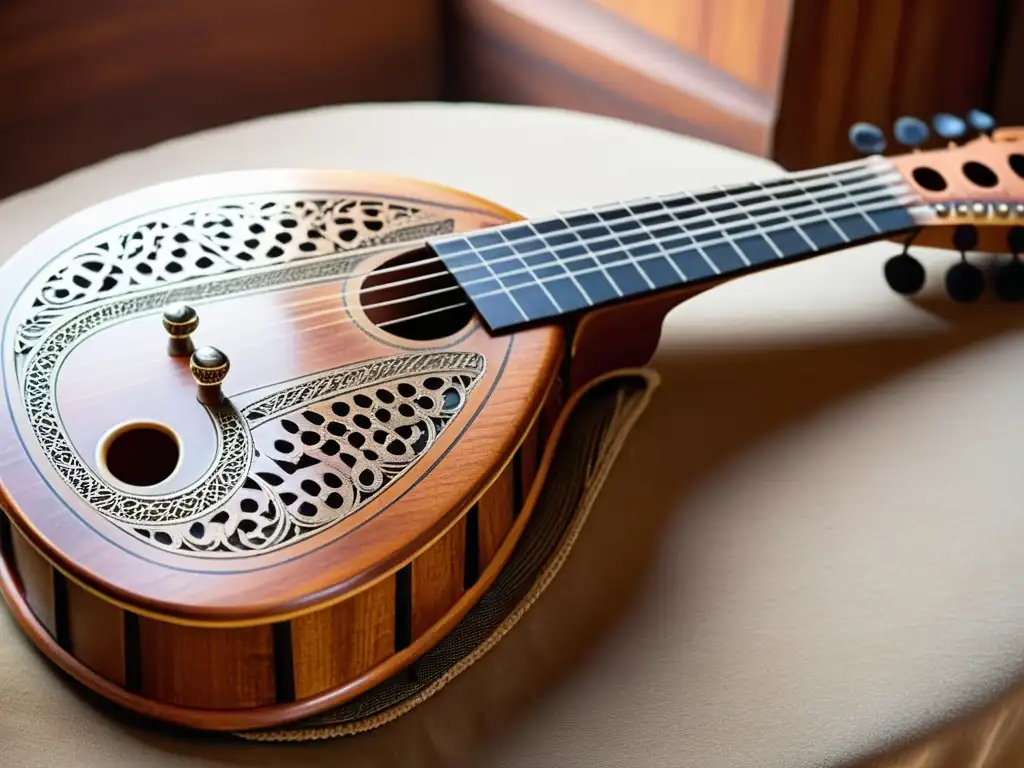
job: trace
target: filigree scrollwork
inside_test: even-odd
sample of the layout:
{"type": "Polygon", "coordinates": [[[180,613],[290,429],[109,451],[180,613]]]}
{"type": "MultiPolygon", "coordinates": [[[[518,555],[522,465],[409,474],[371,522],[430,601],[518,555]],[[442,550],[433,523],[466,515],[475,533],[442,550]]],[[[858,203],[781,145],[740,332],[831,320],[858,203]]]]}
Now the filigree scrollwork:
{"type": "MultiPolygon", "coordinates": [[[[191,203],[118,225],[58,255],[40,281],[15,333],[15,370],[20,382],[25,418],[46,458],[68,486],[92,508],[141,539],[181,552],[232,554],[274,547],[303,535],[272,488],[251,473],[255,450],[251,431],[256,425],[231,407],[212,409],[211,414],[218,441],[217,459],[204,476],[182,491],[159,497],[127,493],[109,484],[84,462],[66,434],[55,399],[58,373],[65,357],[81,340],[109,325],[143,314],[159,312],[166,305],[337,279],[352,271],[366,248],[416,240],[453,231],[454,220],[398,201],[357,197],[307,197],[290,193],[244,198],[227,198],[204,205],[191,203]]],[[[395,375],[407,362],[383,361],[362,364],[312,379],[301,393],[292,385],[269,397],[314,403],[318,391],[330,394],[381,376],[395,375]]]]}
{"type": "Polygon", "coordinates": [[[17,328],[16,347],[19,354],[28,354],[52,325],[70,310],[130,293],[245,270],[442,234],[452,229],[451,220],[440,220],[421,209],[391,201],[349,198],[280,200],[261,199],[165,212],[158,218],[143,219],[75,249],[55,263],[55,270],[40,287],[29,314],[17,328]]]}
{"type": "Polygon", "coordinates": [[[252,429],[253,459],[241,489],[224,504],[199,517],[186,521],[129,526],[132,533],[173,552],[227,556],[269,551],[298,540],[345,519],[381,493],[416,462],[433,445],[459,411],[484,370],[484,357],[475,353],[436,353],[393,357],[330,372],[275,393],[243,409],[242,418],[252,429]]]}

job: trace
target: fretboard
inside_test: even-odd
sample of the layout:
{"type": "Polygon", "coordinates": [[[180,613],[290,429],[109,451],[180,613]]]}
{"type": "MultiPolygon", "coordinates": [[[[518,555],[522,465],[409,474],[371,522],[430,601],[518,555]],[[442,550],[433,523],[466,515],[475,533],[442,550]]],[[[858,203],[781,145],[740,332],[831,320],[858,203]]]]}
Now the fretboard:
{"type": "Polygon", "coordinates": [[[506,331],[616,302],[695,283],[721,279],[888,236],[915,228],[912,193],[886,161],[875,158],[767,181],[612,204],[431,240],[428,244],[452,274],[491,330],[506,331]]]}

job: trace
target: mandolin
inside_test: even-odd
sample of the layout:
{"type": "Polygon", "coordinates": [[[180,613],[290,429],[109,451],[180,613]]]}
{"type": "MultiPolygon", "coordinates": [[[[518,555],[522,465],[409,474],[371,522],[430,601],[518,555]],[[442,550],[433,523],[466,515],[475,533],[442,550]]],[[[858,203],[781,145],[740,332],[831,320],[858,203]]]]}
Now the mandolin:
{"type": "Polygon", "coordinates": [[[38,236],[0,269],[0,371],[4,401],[0,424],[0,588],[21,629],[58,668],[117,706],[158,720],[205,730],[240,730],[284,724],[340,705],[393,678],[441,641],[488,589],[513,552],[538,497],[566,416],[582,393],[619,369],[646,364],[658,343],[662,317],[684,299],[735,278],[875,240],[901,240],[905,247],[884,268],[890,286],[907,296],[922,289],[925,269],[909,251],[911,241],[964,253],[944,278],[953,301],[975,301],[987,283],[966,252],[1012,253],[994,274],[994,292],[1005,302],[1024,299],[1024,130],[996,128],[974,113],[975,137],[951,115],[935,121],[943,146],[924,150],[925,124],[902,118],[895,130],[910,152],[885,157],[881,131],[859,124],[850,133],[863,158],[763,181],[615,203],[528,220],[474,195],[414,180],[336,171],[257,171],[216,174],[149,187],[83,211],[38,236]]]}

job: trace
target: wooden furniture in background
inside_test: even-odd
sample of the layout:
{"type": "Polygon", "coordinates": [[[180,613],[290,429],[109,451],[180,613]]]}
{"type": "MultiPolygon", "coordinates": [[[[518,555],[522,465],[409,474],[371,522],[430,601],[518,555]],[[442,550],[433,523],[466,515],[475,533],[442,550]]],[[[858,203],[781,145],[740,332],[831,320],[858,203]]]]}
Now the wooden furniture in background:
{"type": "Polygon", "coordinates": [[[964,112],[973,107],[996,111],[1004,121],[1020,120],[1012,104],[1020,101],[1009,84],[1013,39],[1024,39],[1024,24],[1013,0],[974,0],[968,13],[960,0],[513,0],[455,0],[458,88],[461,98],[564,107],[618,117],[702,138],[775,159],[789,169],[807,168],[852,157],[846,136],[850,123],[864,119],[887,127],[902,113],[927,117],[938,111],[964,112]]]}
{"type": "Polygon", "coordinates": [[[63,0],[6,0],[0,7],[0,198],[113,155],[195,131],[248,118],[319,105],[353,102],[439,99],[441,93],[441,16],[438,0],[379,0],[371,5],[359,0],[176,0],[172,2],[104,0],[76,3],[63,0]]]}
{"type": "MultiPolygon", "coordinates": [[[[910,114],[926,119],[936,112],[966,113],[970,108],[994,109],[991,85],[999,75],[1001,60],[1000,28],[1010,5],[1000,0],[972,0],[969,13],[961,0],[794,0],[785,76],[771,156],[788,168],[802,168],[855,157],[846,135],[851,124],[862,119],[887,128],[901,115],[910,114]]],[[[942,141],[932,140],[927,146],[940,147],[942,141]]]]}
{"type": "Polygon", "coordinates": [[[787,28],[789,0],[602,0],[456,0],[457,92],[464,99],[548,105],[614,116],[704,138],[762,155],[769,151],[777,102],[781,57],[787,28]]]}

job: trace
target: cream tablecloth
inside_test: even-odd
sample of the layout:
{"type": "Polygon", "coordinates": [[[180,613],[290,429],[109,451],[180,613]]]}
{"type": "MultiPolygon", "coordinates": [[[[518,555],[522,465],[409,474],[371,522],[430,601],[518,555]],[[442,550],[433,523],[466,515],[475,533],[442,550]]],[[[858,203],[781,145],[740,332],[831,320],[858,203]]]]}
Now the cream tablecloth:
{"type": "MultiPolygon", "coordinates": [[[[910,744],[906,765],[992,766],[1017,738],[1018,705],[1009,697],[1024,663],[1024,514],[1022,374],[1024,370],[1024,312],[990,303],[953,308],[938,288],[950,254],[927,253],[933,297],[913,304],[889,292],[880,267],[893,248],[880,243],[738,280],[684,304],[671,315],[654,362],[663,383],[629,439],[571,557],[552,587],[500,646],[433,700],[385,728],[351,739],[305,745],[252,744],[166,733],[113,718],[49,670],[0,611],[0,764],[17,768],[44,766],[356,765],[363,766],[730,766],[839,766],[873,757],[872,765],[892,765],[897,745],[910,744]],[[961,719],[985,704],[992,707],[972,723],[961,719]]],[[[345,167],[403,174],[461,187],[531,215],[622,198],[772,176],[774,164],[711,145],[615,121],[545,110],[477,105],[379,105],[316,110],[231,126],[120,157],[0,203],[0,259],[53,222],[87,205],[150,183],[211,171],[265,167],[345,167]]]]}

